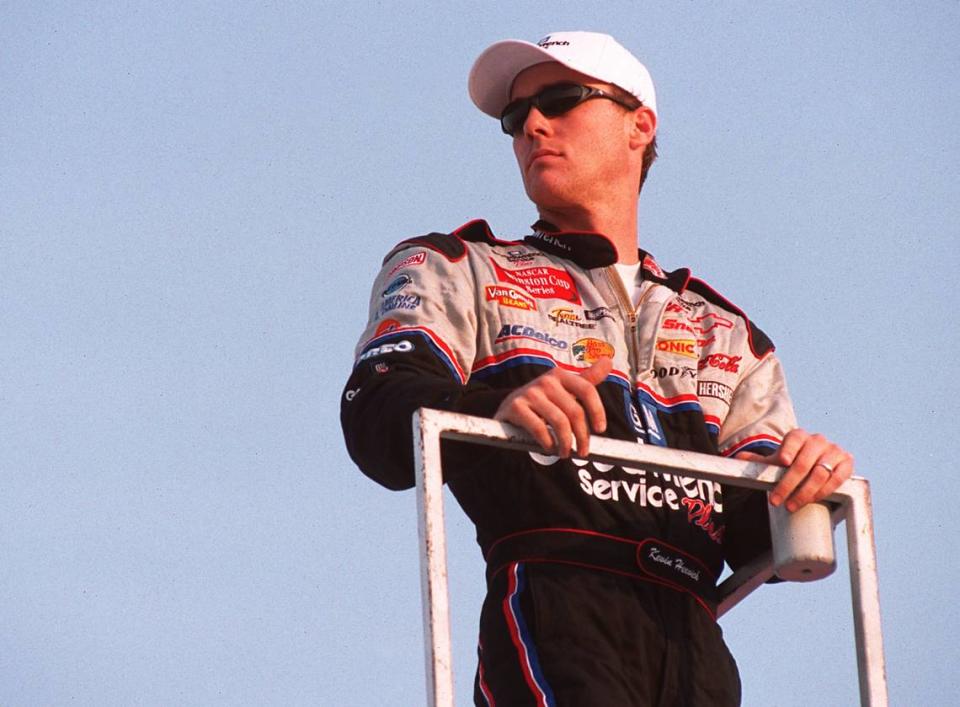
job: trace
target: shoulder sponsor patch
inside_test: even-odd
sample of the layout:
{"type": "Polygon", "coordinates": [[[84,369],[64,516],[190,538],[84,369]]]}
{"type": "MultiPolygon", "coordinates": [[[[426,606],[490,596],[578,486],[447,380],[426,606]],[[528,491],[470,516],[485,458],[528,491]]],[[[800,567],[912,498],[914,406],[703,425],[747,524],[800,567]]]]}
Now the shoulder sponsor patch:
{"type": "Polygon", "coordinates": [[[402,269],[422,265],[426,259],[426,252],[418,252],[406,257],[393,267],[388,275],[392,275],[402,269]]]}
{"type": "Polygon", "coordinates": [[[682,298],[684,297],[677,296],[674,300],[667,305],[666,311],[669,313],[680,313],[684,312],[691,313],[697,309],[702,307],[706,304],[704,300],[695,300],[693,301],[682,298]]]}
{"type": "Polygon", "coordinates": [[[686,322],[673,318],[668,318],[663,321],[663,329],[674,330],[680,330],[701,335],[705,335],[718,328],[724,328],[729,329],[733,327],[733,321],[711,312],[699,317],[688,317],[686,322]]]}
{"type": "Polygon", "coordinates": [[[697,333],[706,334],[717,328],[733,329],[733,322],[729,319],[712,312],[708,312],[701,316],[697,317],[688,317],[688,321],[694,326],[697,333]]]}
{"type": "Polygon", "coordinates": [[[396,310],[413,310],[419,307],[421,303],[421,298],[419,295],[407,294],[392,294],[394,295],[385,296],[378,309],[378,317],[381,317],[388,312],[396,310]]]}
{"type": "Polygon", "coordinates": [[[663,271],[653,258],[649,254],[644,257],[642,264],[642,268],[646,270],[658,278],[665,279],[665,274],[663,271]]]}
{"type": "Polygon", "coordinates": [[[508,270],[491,260],[496,272],[498,280],[520,287],[532,296],[539,299],[563,299],[576,304],[580,303],[579,293],[571,276],[566,270],[550,267],[532,267],[515,270],[508,270]]]}
{"type": "Polygon", "coordinates": [[[377,326],[373,338],[375,338],[395,330],[401,326],[400,322],[394,319],[385,319],[377,326]]]}
{"type": "Polygon", "coordinates": [[[697,342],[692,339],[670,339],[658,338],[656,346],[657,351],[663,352],[669,354],[673,354],[690,358],[698,358],[697,342]]]}
{"type": "Polygon", "coordinates": [[[613,346],[604,340],[590,337],[577,340],[573,345],[572,350],[575,360],[591,364],[604,357],[613,358],[615,351],[613,346]]]}
{"type": "Polygon", "coordinates": [[[537,308],[534,299],[518,288],[496,284],[485,285],[486,301],[496,301],[500,305],[528,311],[536,311],[537,308]]]}
{"type": "Polygon", "coordinates": [[[412,282],[412,278],[406,274],[400,274],[389,283],[382,293],[381,297],[386,297],[404,288],[412,282]]]}
{"type": "Polygon", "coordinates": [[[399,341],[386,343],[369,349],[360,355],[357,362],[361,362],[372,358],[390,353],[407,353],[413,351],[415,347],[409,340],[404,339],[399,341]]]}

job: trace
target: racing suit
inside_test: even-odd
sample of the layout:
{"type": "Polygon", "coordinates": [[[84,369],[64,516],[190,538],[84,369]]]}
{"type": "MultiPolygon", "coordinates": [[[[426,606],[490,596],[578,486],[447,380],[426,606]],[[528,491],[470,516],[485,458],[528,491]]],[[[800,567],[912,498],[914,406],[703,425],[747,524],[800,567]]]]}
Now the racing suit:
{"type": "MultiPolygon", "coordinates": [[[[491,417],[509,393],[554,367],[577,371],[605,356],[613,358],[613,371],[597,387],[608,420],[604,436],[713,454],[774,451],[795,422],[782,371],[769,339],[738,309],[685,269],[664,273],[650,255],[640,250],[640,304],[634,307],[615,268],[617,249],[600,233],[560,232],[541,220],[522,241],[498,241],[483,221],[472,221],[450,234],[431,234],[402,242],[387,255],[371,295],[368,325],[357,346],[355,366],[342,398],[341,419],[349,453],[364,473],[391,490],[414,486],[411,414],[421,406],[491,417]]],[[[739,677],[715,621],[717,579],[725,560],[736,568],[769,546],[765,496],[710,482],[585,461],[444,441],[443,477],[477,529],[477,539],[486,560],[488,592],[482,611],[475,697],[477,704],[542,705],[739,704],[739,677]]]]}

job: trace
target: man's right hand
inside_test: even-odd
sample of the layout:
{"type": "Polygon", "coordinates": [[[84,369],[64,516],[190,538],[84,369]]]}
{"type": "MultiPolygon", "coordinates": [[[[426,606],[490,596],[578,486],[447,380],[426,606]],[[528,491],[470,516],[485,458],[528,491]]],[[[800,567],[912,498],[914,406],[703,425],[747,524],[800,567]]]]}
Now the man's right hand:
{"type": "Polygon", "coordinates": [[[612,370],[612,360],[605,357],[578,373],[555,368],[514,391],[503,401],[494,415],[494,419],[514,424],[524,429],[543,447],[544,452],[564,458],[569,457],[575,439],[577,454],[585,457],[589,452],[589,437],[591,432],[602,433],[606,428],[606,415],[596,387],[612,370]]]}

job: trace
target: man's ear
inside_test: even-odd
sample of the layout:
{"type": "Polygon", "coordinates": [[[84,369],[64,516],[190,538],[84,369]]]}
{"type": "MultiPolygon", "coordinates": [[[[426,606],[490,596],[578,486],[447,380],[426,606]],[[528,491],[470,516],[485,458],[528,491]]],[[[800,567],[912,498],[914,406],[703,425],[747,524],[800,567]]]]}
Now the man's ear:
{"type": "Polygon", "coordinates": [[[632,122],[630,126],[630,147],[634,149],[644,150],[648,144],[652,141],[656,133],[657,123],[656,115],[652,109],[646,106],[642,106],[632,112],[632,122]]]}

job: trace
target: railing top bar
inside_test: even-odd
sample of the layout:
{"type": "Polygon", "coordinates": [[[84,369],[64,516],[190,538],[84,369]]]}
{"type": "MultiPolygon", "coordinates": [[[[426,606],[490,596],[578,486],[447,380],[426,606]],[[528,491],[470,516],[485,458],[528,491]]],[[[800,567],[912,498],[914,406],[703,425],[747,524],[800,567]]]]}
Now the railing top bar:
{"type": "MultiPolygon", "coordinates": [[[[599,437],[591,437],[588,459],[608,463],[634,465],[641,465],[656,472],[691,476],[761,490],[770,490],[785,471],[784,467],[721,457],[707,454],[599,437]]],[[[539,444],[517,427],[494,420],[445,411],[420,409],[420,422],[425,431],[431,428],[443,438],[486,444],[524,451],[540,451],[539,444]]],[[[852,477],[828,499],[843,503],[853,497],[868,493],[866,480],[860,477],[852,477]]]]}

